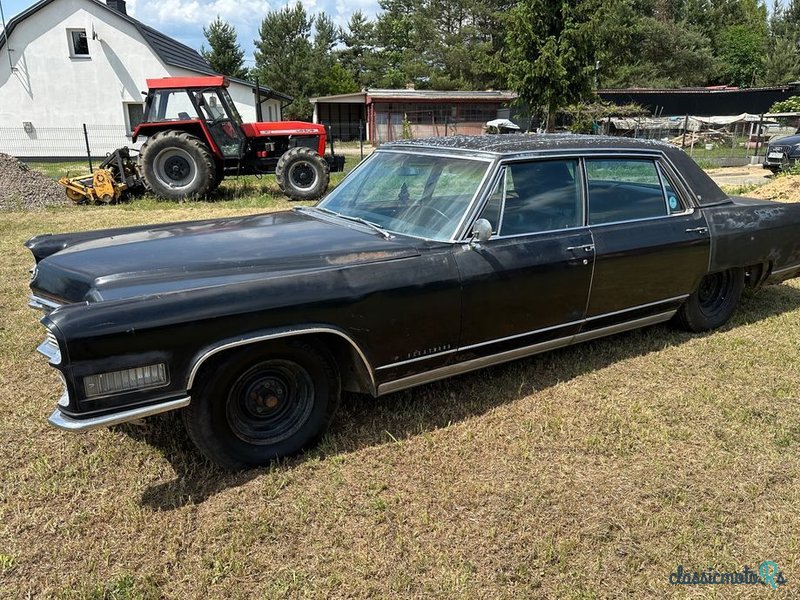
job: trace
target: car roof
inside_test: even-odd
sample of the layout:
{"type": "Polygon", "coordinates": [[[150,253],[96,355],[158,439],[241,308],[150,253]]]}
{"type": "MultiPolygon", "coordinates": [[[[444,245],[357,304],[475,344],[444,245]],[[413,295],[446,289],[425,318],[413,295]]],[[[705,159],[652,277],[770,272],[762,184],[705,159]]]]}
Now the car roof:
{"type": "Polygon", "coordinates": [[[499,134],[497,135],[487,135],[436,137],[423,139],[398,141],[382,144],[380,148],[404,148],[409,147],[445,150],[462,150],[491,153],[501,155],[558,150],[621,149],[645,150],[665,152],[676,147],[658,140],[645,140],[619,137],[570,134],[499,134]]]}
{"type": "Polygon", "coordinates": [[[412,150],[447,152],[463,155],[470,152],[499,157],[530,154],[548,154],[561,151],[571,152],[596,151],[660,153],[666,155],[687,183],[700,206],[710,206],[731,202],[729,198],[686,152],[676,146],[661,141],[597,135],[559,134],[486,134],[488,135],[436,137],[412,140],[403,140],[381,144],[378,150],[412,150]]]}

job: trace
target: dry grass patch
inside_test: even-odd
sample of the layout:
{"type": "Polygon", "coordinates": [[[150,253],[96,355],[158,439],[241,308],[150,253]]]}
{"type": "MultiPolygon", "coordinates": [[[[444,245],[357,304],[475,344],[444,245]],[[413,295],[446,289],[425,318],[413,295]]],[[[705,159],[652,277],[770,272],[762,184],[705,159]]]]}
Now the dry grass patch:
{"type": "Polygon", "coordinates": [[[33,351],[43,334],[35,313],[25,307],[30,258],[20,243],[37,233],[253,212],[257,209],[187,204],[148,212],[129,207],[0,214],[0,341],[3,350],[0,359],[0,597],[87,598],[576,598],[795,597],[800,574],[800,484],[800,285],[793,283],[747,294],[734,321],[720,332],[698,336],[659,326],[577,346],[378,399],[349,396],[320,448],[268,468],[235,475],[220,473],[197,457],[173,415],[85,435],[71,435],[51,429],[45,422],[59,392],[57,377],[33,351]],[[777,561],[790,583],[777,593],[747,586],[674,588],[667,579],[678,564],[694,569],[738,570],[766,559],[777,561]]]}

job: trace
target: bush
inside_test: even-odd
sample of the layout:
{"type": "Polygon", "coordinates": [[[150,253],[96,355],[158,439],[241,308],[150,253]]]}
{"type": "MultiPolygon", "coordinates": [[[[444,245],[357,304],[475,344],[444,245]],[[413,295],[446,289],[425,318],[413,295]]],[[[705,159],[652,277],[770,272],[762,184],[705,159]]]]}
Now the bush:
{"type": "Polygon", "coordinates": [[[780,101],[773,104],[768,112],[774,113],[791,112],[800,112],[800,95],[796,95],[791,97],[784,101],[780,101]]]}

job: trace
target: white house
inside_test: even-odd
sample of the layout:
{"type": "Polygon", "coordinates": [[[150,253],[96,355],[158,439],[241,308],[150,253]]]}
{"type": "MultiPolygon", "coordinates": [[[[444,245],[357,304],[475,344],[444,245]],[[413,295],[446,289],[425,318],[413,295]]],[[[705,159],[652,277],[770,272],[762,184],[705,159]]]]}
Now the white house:
{"type": "MultiPolygon", "coordinates": [[[[100,156],[120,145],[131,145],[126,136],[142,117],[143,95],[148,78],[216,74],[199,53],[127,15],[125,0],[108,0],[107,4],[97,0],[41,0],[7,22],[6,30],[0,34],[0,151],[21,156],[81,156],[87,154],[82,125],[87,126],[92,155],[100,156]]],[[[231,78],[229,92],[245,122],[256,120],[255,84],[231,78]]],[[[263,121],[281,120],[281,106],[291,100],[289,96],[262,86],[260,92],[263,121]]]]}

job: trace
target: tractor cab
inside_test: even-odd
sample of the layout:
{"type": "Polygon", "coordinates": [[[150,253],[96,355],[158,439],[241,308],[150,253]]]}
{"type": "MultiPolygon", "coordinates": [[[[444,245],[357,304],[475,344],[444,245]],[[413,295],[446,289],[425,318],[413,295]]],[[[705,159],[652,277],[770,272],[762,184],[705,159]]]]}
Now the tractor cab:
{"type": "Polygon", "coordinates": [[[210,143],[215,154],[224,159],[240,159],[245,149],[246,138],[241,128],[243,122],[226,88],[228,84],[224,77],[212,77],[170,78],[147,80],[149,88],[143,120],[134,135],[149,135],[156,129],[183,127],[189,130],[199,128],[210,143]]]}

